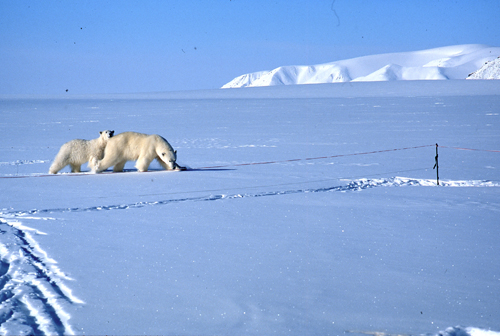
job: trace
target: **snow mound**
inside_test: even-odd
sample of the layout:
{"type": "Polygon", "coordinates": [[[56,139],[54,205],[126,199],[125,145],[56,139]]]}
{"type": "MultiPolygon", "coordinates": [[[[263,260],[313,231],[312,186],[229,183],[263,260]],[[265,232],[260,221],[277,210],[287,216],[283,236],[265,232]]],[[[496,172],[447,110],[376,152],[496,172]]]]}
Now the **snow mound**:
{"type": "MultiPolygon", "coordinates": [[[[469,44],[437,48],[419,51],[383,54],[367,56],[310,66],[282,66],[269,71],[261,71],[242,75],[225,84],[222,88],[234,88],[283,85],[328,83],[358,81],[385,81],[408,80],[431,80],[464,79],[470,74],[478,69],[487,62],[493,61],[500,53],[500,47],[492,47],[476,44],[469,44]]],[[[500,60],[495,66],[497,79],[500,72],[500,60]]]]}
{"type": "Polygon", "coordinates": [[[500,79],[500,55],[499,57],[495,59],[485,63],[480,69],[470,74],[467,78],[468,79],[500,79]]]}
{"type": "Polygon", "coordinates": [[[239,87],[243,87],[248,86],[253,82],[258,79],[263,75],[267,73],[267,71],[261,71],[259,72],[252,73],[250,74],[246,74],[239,76],[232,80],[235,86],[239,87]]]}

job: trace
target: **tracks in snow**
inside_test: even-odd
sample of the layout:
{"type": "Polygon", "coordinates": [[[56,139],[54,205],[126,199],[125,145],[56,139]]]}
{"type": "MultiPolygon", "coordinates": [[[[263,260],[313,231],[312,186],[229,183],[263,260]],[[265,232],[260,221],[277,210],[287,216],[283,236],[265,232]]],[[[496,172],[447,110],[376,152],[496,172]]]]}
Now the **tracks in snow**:
{"type": "Polygon", "coordinates": [[[4,162],[0,162],[0,166],[3,165],[15,165],[13,166],[22,165],[32,164],[47,163],[51,161],[52,160],[15,160],[17,161],[4,162]]]}
{"type": "MultiPolygon", "coordinates": [[[[355,191],[378,187],[424,186],[436,186],[435,180],[416,179],[400,177],[392,177],[394,178],[370,179],[363,179],[353,180],[344,185],[319,188],[295,189],[249,193],[225,194],[213,194],[205,196],[178,198],[174,198],[155,201],[145,201],[126,204],[106,205],[87,207],[78,207],[24,210],[15,210],[0,212],[0,216],[5,215],[15,217],[30,215],[37,215],[55,213],[101,211],[118,210],[147,207],[148,206],[165,205],[174,203],[212,201],[246,198],[266,197],[273,196],[308,193],[333,192],[337,191],[342,192],[355,191]]],[[[499,187],[500,183],[489,181],[440,181],[441,187],[499,187]]]]}
{"type": "Polygon", "coordinates": [[[64,284],[64,280],[72,280],[56,266],[56,261],[50,258],[40,247],[31,233],[39,234],[43,233],[24,226],[16,220],[0,220],[0,332],[4,334],[70,335],[74,333],[69,322],[70,316],[65,310],[68,305],[84,303],[72,295],[71,290],[64,284]]]}
{"type": "MultiPolygon", "coordinates": [[[[70,316],[65,310],[67,306],[84,303],[71,294],[71,290],[63,282],[72,280],[59,270],[54,260],[48,257],[33,237],[32,233],[39,235],[43,233],[24,226],[15,218],[26,218],[30,215],[40,215],[54,213],[105,211],[138,208],[176,203],[214,201],[311,193],[357,191],[376,187],[436,186],[435,181],[429,180],[394,177],[378,179],[361,179],[348,181],[343,185],[315,188],[292,189],[249,193],[219,194],[211,194],[207,196],[176,198],[154,201],[139,202],[127,204],[80,207],[24,210],[13,210],[0,212],[0,332],[7,334],[35,334],[58,335],[74,334],[69,322],[70,316]]],[[[500,187],[500,183],[488,181],[441,181],[441,187],[500,187]]]]}

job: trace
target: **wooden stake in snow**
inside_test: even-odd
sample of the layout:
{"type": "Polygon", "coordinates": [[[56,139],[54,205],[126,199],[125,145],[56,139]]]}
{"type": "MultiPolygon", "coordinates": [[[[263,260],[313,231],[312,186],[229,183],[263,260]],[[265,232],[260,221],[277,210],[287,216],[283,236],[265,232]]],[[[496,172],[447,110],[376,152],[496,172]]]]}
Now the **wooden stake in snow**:
{"type": "Polygon", "coordinates": [[[436,170],[437,179],[436,177],[437,185],[439,185],[439,173],[438,156],[438,145],[436,142],[436,149],[435,164],[433,168],[433,169],[437,169],[436,170]]]}

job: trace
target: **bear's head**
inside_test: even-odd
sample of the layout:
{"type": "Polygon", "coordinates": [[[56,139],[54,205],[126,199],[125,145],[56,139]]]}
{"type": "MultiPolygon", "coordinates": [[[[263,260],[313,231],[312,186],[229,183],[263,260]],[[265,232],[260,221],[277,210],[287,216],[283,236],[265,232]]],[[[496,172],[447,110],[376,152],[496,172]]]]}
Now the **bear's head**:
{"type": "Polygon", "coordinates": [[[159,153],[157,153],[160,159],[164,162],[165,162],[168,167],[168,169],[173,170],[177,167],[176,161],[177,157],[176,153],[177,153],[176,149],[175,151],[168,150],[170,151],[162,151],[159,153]]]}
{"type": "Polygon", "coordinates": [[[105,130],[100,132],[102,138],[103,136],[105,139],[109,139],[109,138],[113,137],[114,134],[114,130],[105,130]]]}
{"type": "Polygon", "coordinates": [[[173,149],[166,139],[158,135],[156,147],[156,151],[158,158],[164,162],[167,165],[168,169],[172,170],[176,169],[177,165],[176,163],[177,157],[177,151],[173,149]]]}

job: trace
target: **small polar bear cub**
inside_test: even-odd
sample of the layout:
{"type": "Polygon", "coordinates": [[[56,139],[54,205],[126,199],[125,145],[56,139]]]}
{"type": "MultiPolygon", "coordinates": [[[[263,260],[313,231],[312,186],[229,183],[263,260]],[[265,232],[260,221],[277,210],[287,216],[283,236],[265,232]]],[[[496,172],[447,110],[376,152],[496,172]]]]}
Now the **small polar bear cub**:
{"type": "Polygon", "coordinates": [[[69,164],[71,168],[71,172],[81,172],[81,165],[87,162],[92,171],[95,171],[98,160],[102,159],[104,155],[104,151],[109,139],[113,137],[115,131],[108,130],[100,131],[100,137],[92,140],[76,139],[70,141],[62,145],[49,170],[49,174],[55,174],[69,164]]]}
{"type": "Polygon", "coordinates": [[[162,167],[168,170],[180,170],[184,169],[176,164],[177,153],[168,142],[168,141],[159,135],[155,134],[150,135],[136,132],[125,132],[117,135],[109,140],[104,152],[104,158],[97,163],[96,172],[101,172],[113,166],[113,172],[122,172],[127,161],[137,161],[135,166],[139,172],[147,171],[151,162],[155,159],[159,162],[162,167]]]}

